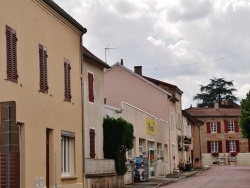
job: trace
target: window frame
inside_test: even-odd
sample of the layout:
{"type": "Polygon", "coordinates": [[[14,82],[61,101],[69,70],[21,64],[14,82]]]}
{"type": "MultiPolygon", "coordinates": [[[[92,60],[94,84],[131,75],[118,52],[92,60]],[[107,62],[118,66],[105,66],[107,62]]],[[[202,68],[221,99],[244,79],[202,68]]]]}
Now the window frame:
{"type": "Polygon", "coordinates": [[[219,145],[218,141],[211,141],[211,153],[219,152],[219,145]]]}
{"type": "Polygon", "coordinates": [[[237,150],[236,145],[236,141],[234,140],[229,140],[229,152],[236,152],[237,150]]]}
{"type": "Polygon", "coordinates": [[[210,122],[210,127],[211,133],[217,133],[218,131],[217,122],[210,122]]]}
{"type": "Polygon", "coordinates": [[[228,121],[228,132],[235,132],[235,125],[234,121],[228,121]]]}
{"type": "Polygon", "coordinates": [[[7,25],[6,26],[6,63],[6,76],[8,77],[5,79],[14,83],[18,83],[17,65],[17,44],[18,38],[17,40],[16,30],[7,25]]]}
{"type": "Polygon", "coordinates": [[[75,175],[75,133],[70,132],[66,131],[61,131],[61,176],[64,177],[74,177],[75,175]]]}

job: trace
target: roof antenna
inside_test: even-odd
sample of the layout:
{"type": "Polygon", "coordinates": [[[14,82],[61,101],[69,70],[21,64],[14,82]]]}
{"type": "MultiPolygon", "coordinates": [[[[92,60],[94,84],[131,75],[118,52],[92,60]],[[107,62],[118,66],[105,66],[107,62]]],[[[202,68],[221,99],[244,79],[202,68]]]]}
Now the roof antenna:
{"type": "Polygon", "coordinates": [[[105,49],[105,63],[107,63],[107,60],[106,53],[109,52],[110,49],[119,49],[117,47],[113,48],[109,48],[109,43],[105,49]]]}

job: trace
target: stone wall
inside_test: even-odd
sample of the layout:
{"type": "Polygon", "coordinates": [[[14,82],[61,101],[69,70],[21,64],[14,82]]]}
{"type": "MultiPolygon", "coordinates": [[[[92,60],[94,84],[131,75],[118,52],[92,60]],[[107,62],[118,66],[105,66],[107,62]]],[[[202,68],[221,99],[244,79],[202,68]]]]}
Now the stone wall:
{"type": "MultiPolygon", "coordinates": [[[[218,158],[213,156],[209,153],[205,153],[207,154],[202,154],[202,165],[203,167],[207,166],[218,165],[229,165],[229,161],[228,160],[230,156],[228,153],[221,153],[219,154],[219,158],[221,158],[219,164],[218,162],[218,158]],[[225,162],[224,164],[223,159],[225,156],[225,162]]],[[[230,162],[230,165],[234,164],[237,165],[250,165],[250,152],[246,153],[238,153],[238,155],[236,155],[236,161],[234,162],[230,162]]]]}

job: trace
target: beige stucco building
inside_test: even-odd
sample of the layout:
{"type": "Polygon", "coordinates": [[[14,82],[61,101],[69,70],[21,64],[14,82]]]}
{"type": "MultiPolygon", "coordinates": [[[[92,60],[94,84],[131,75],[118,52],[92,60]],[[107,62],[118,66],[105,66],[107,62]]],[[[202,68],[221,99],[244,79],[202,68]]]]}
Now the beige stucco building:
{"type": "MultiPolygon", "coordinates": [[[[2,112],[9,108],[4,102],[7,101],[15,101],[16,107],[16,120],[19,127],[19,143],[14,143],[20,146],[15,151],[21,154],[16,159],[16,172],[14,180],[10,179],[10,187],[20,187],[24,188],[39,187],[83,187],[83,166],[82,131],[83,127],[82,110],[81,82],[82,50],[82,35],[87,31],[85,29],[51,0],[25,0],[19,1],[10,0],[6,1],[1,1],[0,22],[0,86],[1,90],[0,95],[0,101],[2,105],[2,112]]],[[[0,182],[3,187],[7,177],[12,175],[12,171],[5,171],[1,165],[1,170],[0,182]]],[[[6,150],[1,150],[1,161],[5,160],[6,150]]],[[[9,117],[2,115],[1,128],[8,125],[4,125],[4,119],[9,117]]],[[[6,137],[5,131],[1,131],[1,136],[6,137]]],[[[6,143],[1,141],[0,146],[5,147],[6,143]]],[[[15,127],[16,123],[12,122],[11,126],[15,127]]],[[[12,154],[12,148],[7,151],[12,154]]]]}

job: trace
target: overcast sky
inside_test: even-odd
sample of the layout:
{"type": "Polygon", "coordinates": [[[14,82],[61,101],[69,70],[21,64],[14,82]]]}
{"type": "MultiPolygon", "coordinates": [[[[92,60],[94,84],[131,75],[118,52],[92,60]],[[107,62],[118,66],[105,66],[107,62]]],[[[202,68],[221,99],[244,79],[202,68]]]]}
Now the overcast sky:
{"type": "Polygon", "coordinates": [[[142,65],[142,74],[177,86],[184,92],[182,96],[182,103],[183,109],[196,105],[198,101],[193,101],[193,96],[200,92],[200,84],[205,85],[209,84],[211,78],[225,78],[228,82],[233,80],[234,86],[238,91],[234,94],[240,99],[245,98],[250,89],[250,1],[248,0],[53,0],[60,6],[83,26],[89,31],[83,36],[84,46],[101,59],[106,62],[111,66],[122,59],[124,60],[124,66],[134,71],[134,66],[142,65]],[[105,47],[111,48],[106,53],[105,59],[105,47]]]}

